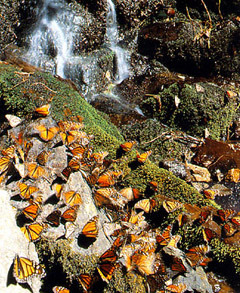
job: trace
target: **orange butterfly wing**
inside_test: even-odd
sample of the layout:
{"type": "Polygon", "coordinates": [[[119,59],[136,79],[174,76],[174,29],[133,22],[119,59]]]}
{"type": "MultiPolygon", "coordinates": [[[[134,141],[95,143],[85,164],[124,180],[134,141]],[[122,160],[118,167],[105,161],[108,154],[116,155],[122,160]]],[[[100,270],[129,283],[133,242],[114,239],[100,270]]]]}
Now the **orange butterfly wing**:
{"type": "Polygon", "coordinates": [[[43,116],[48,116],[50,114],[50,110],[51,106],[50,104],[45,104],[47,105],[44,105],[35,109],[35,112],[43,116]]]}
{"type": "Polygon", "coordinates": [[[69,208],[63,213],[61,217],[66,221],[70,222],[74,222],[76,220],[78,207],[80,206],[77,205],[75,205],[69,208]]]}
{"type": "Polygon", "coordinates": [[[45,175],[45,171],[44,168],[43,168],[36,163],[29,163],[28,165],[27,163],[28,175],[29,177],[33,179],[37,179],[45,175]]]}
{"type": "Polygon", "coordinates": [[[35,241],[39,239],[42,232],[44,228],[43,225],[42,225],[38,223],[32,223],[34,224],[25,225],[25,226],[21,228],[21,230],[29,241],[31,242],[35,241]]]}
{"type": "Polygon", "coordinates": [[[37,218],[38,214],[39,208],[38,204],[32,203],[34,204],[31,204],[22,210],[23,214],[28,218],[34,221],[37,218]]]}
{"type": "Polygon", "coordinates": [[[20,189],[20,194],[21,198],[25,199],[29,199],[30,197],[33,193],[38,191],[40,189],[34,186],[30,186],[24,183],[20,182],[19,182],[17,183],[20,189]]]}
{"type": "Polygon", "coordinates": [[[92,238],[96,238],[98,234],[98,228],[97,226],[98,216],[95,216],[87,222],[83,228],[81,234],[85,236],[86,237],[92,238]]]}
{"type": "Polygon", "coordinates": [[[88,274],[80,274],[78,278],[79,283],[80,283],[85,291],[88,291],[90,289],[93,278],[88,274]]]}
{"type": "Polygon", "coordinates": [[[80,194],[74,191],[69,191],[63,194],[63,195],[65,203],[71,205],[69,206],[79,205],[83,202],[82,201],[80,194]]]}
{"type": "Polygon", "coordinates": [[[70,290],[64,287],[60,286],[56,286],[52,288],[53,293],[70,293],[70,290]]]}
{"type": "Polygon", "coordinates": [[[47,128],[43,125],[38,125],[37,127],[36,125],[36,129],[39,131],[39,135],[44,141],[48,141],[53,139],[58,132],[59,130],[59,128],[55,126],[53,127],[47,128]]]}

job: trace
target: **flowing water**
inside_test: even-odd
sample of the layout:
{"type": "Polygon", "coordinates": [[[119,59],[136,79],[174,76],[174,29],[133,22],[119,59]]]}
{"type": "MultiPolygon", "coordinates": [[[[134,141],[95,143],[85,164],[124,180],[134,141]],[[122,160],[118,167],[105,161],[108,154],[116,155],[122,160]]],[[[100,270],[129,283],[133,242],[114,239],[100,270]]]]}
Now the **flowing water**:
{"type": "MultiPolygon", "coordinates": [[[[77,84],[87,99],[97,93],[96,84],[99,78],[98,73],[98,57],[96,52],[90,56],[77,56],[73,54],[72,49],[75,32],[81,28],[79,23],[84,24],[85,19],[75,20],[80,17],[70,8],[64,0],[44,0],[42,4],[39,8],[38,20],[29,38],[29,48],[24,60],[34,65],[52,73],[60,76],[64,78],[69,78],[77,84]]],[[[112,0],[106,0],[108,7],[108,11],[106,21],[106,29],[105,42],[104,46],[111,50],[115,56],[116,64],[116,68],[113,81],[108,81],[118,84],[129,76],[129,66],[127,60],[129,57],[128,51],[122,48],[117,44],[119,39],[116,12],[114,4],[112,0]]]]}
{"type": "Polygon", "coordinates": [[[72,22],[73,24],[74,13],[68,9],[64,1],[58,0],[45,0],[39,14],[39,18],[34,30],[30,37],[30,45],[26,56],[27,60],[34,65],[45,69],[64,78],[65,76],[65,65],[71,57],[73,31],[72,22]]]}
{"type": "Polygon", "coordinates": [[[122,82],[125,79],[129,77],[129,65],[127,60],[129,57],[127,50],[125,50],[118,45],[118,38],[119,40],[117,18],[116,13],[115,6],[112,0],[107,0],[108,6],[107,22],[106,35],[105,37],[110,49],[115,53],[117,66],[117,70],[115,83],[118,84],[122,82]]]}

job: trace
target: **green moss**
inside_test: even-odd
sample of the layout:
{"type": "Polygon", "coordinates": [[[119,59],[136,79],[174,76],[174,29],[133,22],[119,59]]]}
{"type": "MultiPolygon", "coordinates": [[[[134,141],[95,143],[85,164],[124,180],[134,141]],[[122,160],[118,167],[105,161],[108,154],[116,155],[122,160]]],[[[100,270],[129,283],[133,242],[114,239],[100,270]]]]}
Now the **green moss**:
{"type": "Polygon", "coordinates": [[[184,86],[175,83],[166,88],[158,94],[158,99],[154,96],[144,100],[142,107],[145,107],[149,110],[147,114],[151,117],[156,118],[174,129],[179,129],[195,136],[203,136],[205,128],[208,128],[211,138],[218,139],[226,134],[226,130],[236,115],[236,101],[233,99],[227,101],[225,97],[225,93],[223,89],[216,85],[209,83],[200,82],[191,84],[185,83],[184,86]],[[177,106],[176,102],[179,98],[179,103],[177,106]]]}
{"type": "Polygon", "coordinates": [[[212,252],[214,256],[218,262],[225,262],[230,260],[232,263],[234,267],[237,274],[240,274],[240,251],[238,246],[234,246],[227,244],[216,238],[210,241],[212,242],[210,243],[212,250],[212,252]]]}

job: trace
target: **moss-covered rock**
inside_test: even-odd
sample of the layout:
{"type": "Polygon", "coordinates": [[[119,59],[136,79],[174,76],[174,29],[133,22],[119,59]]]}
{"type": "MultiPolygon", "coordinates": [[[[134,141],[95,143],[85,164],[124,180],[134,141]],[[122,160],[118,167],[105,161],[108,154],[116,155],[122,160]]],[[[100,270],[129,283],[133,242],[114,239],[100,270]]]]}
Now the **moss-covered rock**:
{"type": "Polygon", "coordinates": [[[200,136],[204,136],[204,132],[207,127],[211,138],[216,139],[226,136],[227,129],[236,116],[237,106],[237,102],[235,98],[227,99],[224,90],[215,84],[201,82],[197,83],[186,83],[182,86],[179,84],[175,83],[166,88],[157,95],[152,95],[146,98],[142,103],[142,108],[147,116],[151,116],[158,119],[162,122],[176,129],[180,129],[190,134],[200,136]]]}

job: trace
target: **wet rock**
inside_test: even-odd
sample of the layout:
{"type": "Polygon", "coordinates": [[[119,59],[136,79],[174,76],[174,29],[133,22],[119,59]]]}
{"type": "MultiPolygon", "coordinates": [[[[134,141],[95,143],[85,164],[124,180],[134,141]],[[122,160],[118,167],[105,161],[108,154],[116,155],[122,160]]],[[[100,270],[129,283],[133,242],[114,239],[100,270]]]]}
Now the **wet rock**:
{"type": "Polygon", "coordinates": [[[190,174],[188,169],[187,171],[186,165],[184,163],[177,161],[179,160],[173,159],[169,159],[171,160],[165,160],[161,161],[159,165],[164,168],[170,171],[176,176],[181,178],[182,179],[186,179],[188,177],[189,180],[190,178],[189,179],[190,174]]]}
{"type": "MultiPolygon", "coordinates": [[[[1,218],[0,225],[0,231],[1,245],[0,249],[2,257],[0,268],[0,292],[20,292],[18,293],[27,292],[30,290],[22,288],[18,283],[17,285],[13,276],[12,265],[15,255],[17,254],[21,257],[26,257],[39,263],[37,253],[35,249],[35,245],[32,243],[29,244],[28,241],[16,223],[15,212],[11,205],[9,199],[10,195],[7,191],[0,189],[0,200],[1,198],[0,211],[1,218]]],[[[33,293],[37,293],[40,292],[41,282],[39,278],[33,277],[28,283],[31,288],[33,293]]]]}
{"type": "Polygon", "coordinates": [[[240,46],[237,40],[240,32],[239,24],[232,21],[226,21],[209,30],[209,36],[204,34],[203,29],[194,22],[185,22],[155,23],[144,28],[140,32],[138,40],[138,45],[139,53],[148,56],[152,59],[156,59],[162,63],[171,70],[195,76],[197,75],[212,76],[216,74],[220,74],[226,76],[234,76],[239,70],[240,62],[235,50],[240,46]]]}
{"type": "Polygon", "coordinates": [[[189,272],[187,272],[183,275],[185,276],[180,276],[175,279],[176,283],[182,283],[187,285],[187,289],[190,291],[195,290],[202,293],[213,293],[212,287],[208,281],[208,280],[207,276],[202,267],[196,267],[196,270],[192,270],[189,272]]]}
{"type": "Polygon", "coordinates": [[[192,181],[203,182],[210,182],[211,180],[211,175],[207,168],[196,166],[198,165],[195,165],[187,163],[187,167],[191,170],[191,177],[192,181]]]}

